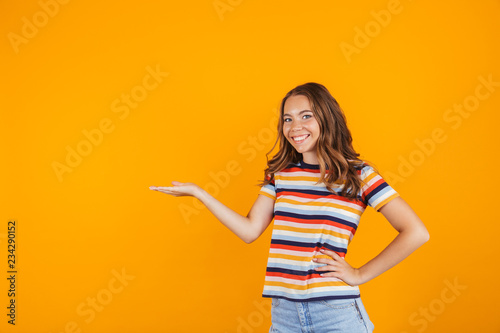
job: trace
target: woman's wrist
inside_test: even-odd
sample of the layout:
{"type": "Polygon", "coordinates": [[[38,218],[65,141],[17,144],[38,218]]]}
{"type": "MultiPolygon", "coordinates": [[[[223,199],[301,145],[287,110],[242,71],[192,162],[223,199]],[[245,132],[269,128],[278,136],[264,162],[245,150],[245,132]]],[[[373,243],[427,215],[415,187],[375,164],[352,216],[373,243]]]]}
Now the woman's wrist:
{"type": "Polygon", "coordinates": [[[365,266],[360,266],[362,267],[356,268],[357,280],[359,281],[358,285],[364,284],[365,283],[371,280],[373,277],[370,276],[364,267],[365,266]]]}
{"type": "Polygon", "coordinates": [[[194,196],[200,200],[209,195],[211,195],[208,192],[199,186],[197,186],[195,192],[194,191],[194,196]]]}

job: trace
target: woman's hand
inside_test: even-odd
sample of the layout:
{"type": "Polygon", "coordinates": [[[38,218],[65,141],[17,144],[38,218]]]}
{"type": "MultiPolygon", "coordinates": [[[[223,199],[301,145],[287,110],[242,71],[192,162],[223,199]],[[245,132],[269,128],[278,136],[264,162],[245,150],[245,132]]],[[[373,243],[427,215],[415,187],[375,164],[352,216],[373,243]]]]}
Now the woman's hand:
{"type": "Polygon", "coordinates": [[[185,183],[175,181],[171,181],[174,186],[170,187],[163,187],[151,186],[150,189],[172,195],[177,197],[180,196],[192,196],[196,197],[200,193],[201,189],[198,185],[189,182],[185,183]]]}
{"type": "Polygon", "coordinates": [[[315,270],[320,272],[324,271],[328,271],[328,273],[324,273],[320,276],[327,277],[335,277],[340,279],[351,286],[355,286],[363,283],[360,272],[358,269],[354,268],[346,262],[344,258],[340,257],[336,252],[324,249],[321,249],[320,252],[331,257],[333,259],[319,258],[313,258],[312,260],[317,263],[324,263],[329,264],[324,266],[315,268],[315,270]]]}

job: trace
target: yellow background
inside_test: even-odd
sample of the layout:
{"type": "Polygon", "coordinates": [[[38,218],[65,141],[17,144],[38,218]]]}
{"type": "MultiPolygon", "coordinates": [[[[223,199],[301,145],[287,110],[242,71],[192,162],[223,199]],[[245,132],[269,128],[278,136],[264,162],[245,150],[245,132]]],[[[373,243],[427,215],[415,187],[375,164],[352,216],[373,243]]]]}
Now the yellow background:
{"type": "MultiPolygon", "coordinates": [[[[498,299],[499,220],[495,210],[497,200],[500,87],[499,42],[500,1],[372,1],[368,2],[225,0],[215,1],[77,1],[1,1],[1,150],[0,287],[0,332],[269,332],[271,299],[261,298],[272,226],[250,246],[236,237],[193,197],[175,197],[149,190],[149,185],[170,186],[171,181],[194,182],[211,190],[218,200],[245,216],[257,196],[266,161],[265,154],[271,149],[277,131],[273,126],[279,103],[287,91],[310,80],[324,84],[344,108],[357,152],[375,164],[429,228],[431,240],[396,267],[360,287],[362,298],[377,332],[499,332],[498,299]],[[17,293],[16,326],[7,324],[7,221],[17,220],[17,293]],[[86,148],[88,154],[59,180],[52,163],[66,164],[67,149],[86,148]],[[95,133],[103,120],[114,128],[89,148],[84,130],[95,133]],[[122,99],[133,92],[140,101],[126,114],[122,99]],[[466,103],[473,109],[462,116],[449,109],[466,103]],[[164,73],[156,81],[147,76],[150,69],[164,73]],[[489,77],[495,83],[489,90],[480,81],[489,77]],[[440,131],[441,141],[430,144],[435,130],[440,131]],[[121,282],[114,275],[125,272],[126,280],[121,282]],[[416,141],[427,142],[427,154],[416,141]],[[88,303],[97,298],[97,311],[88,303]],[[144,90],[143,79],[151,89],[144,90]]],[[[360,266],[380,252],[397,234],[382,216],[368,206],[346,258],[353,266],[360,266]]]]}

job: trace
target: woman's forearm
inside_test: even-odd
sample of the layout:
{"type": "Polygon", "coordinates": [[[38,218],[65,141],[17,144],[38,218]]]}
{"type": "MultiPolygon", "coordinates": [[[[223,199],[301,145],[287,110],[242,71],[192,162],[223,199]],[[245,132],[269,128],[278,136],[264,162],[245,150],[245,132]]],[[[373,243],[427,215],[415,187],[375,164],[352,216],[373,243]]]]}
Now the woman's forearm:
{"type": "Polygon", "coordinates": [[[419,228],[415,230],[407,230],[400,232],[386,248],[375,257],[364,265],[358,268],[362,283],[367,282],[391,268],[407,257],[429,239],[429,235],[426,229],[419,228]]]}
{"type": "Polygon", "coordinates": [[[241,239],[247,243],[251,243],[254,239],[252,234],[250,221],[248,217],[244,217],[223,204],[202,188],[196,193],[196,198],[198,198],[220,222],[224,225],[241,239]]]}

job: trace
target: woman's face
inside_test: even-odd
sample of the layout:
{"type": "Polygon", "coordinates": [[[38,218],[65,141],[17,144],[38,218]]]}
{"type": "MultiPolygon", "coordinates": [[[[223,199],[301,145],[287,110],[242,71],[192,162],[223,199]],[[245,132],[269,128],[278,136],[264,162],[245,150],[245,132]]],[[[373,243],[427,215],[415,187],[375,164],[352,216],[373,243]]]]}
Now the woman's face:
{"type": "Polygon", "coordinates": [[[318,164],[316,152],[316,144],[320,134],[320,127],[312,111],[308,98],[303,95],[297,95],[291,96],[286,100],[284,107],[283,124],[283,133],[284,135],[297,152],[303,154],[303,159],[305,163],[314,164],[318,164]]]}

